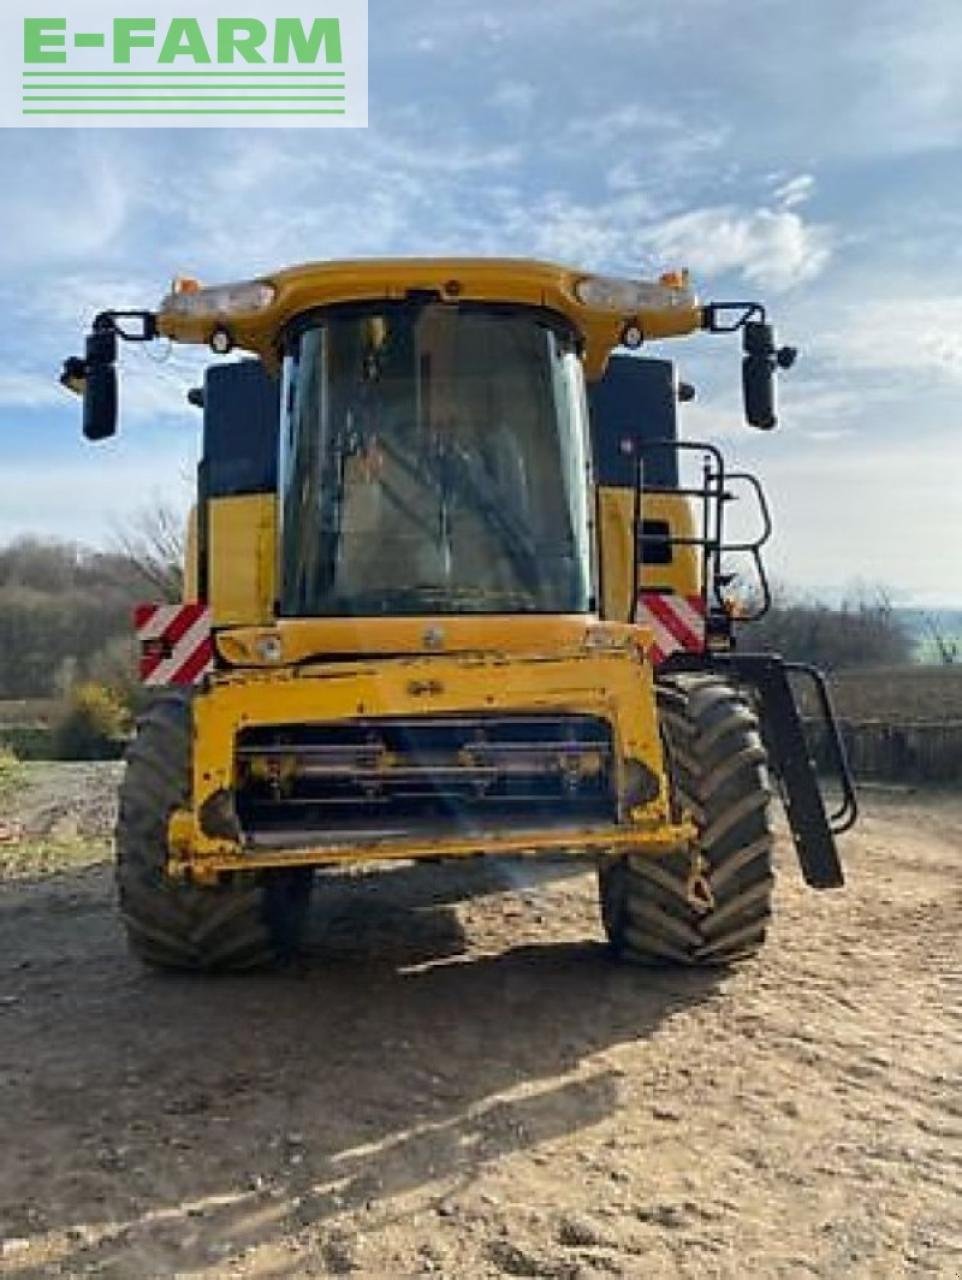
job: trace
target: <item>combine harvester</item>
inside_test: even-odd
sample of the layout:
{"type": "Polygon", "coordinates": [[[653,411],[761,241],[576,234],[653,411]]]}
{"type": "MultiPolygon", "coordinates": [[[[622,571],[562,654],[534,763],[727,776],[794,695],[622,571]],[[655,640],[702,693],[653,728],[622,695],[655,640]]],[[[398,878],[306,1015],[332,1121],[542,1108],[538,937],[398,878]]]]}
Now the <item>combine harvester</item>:
{"type": "Polygon", "coordinates": [[[220,288],[180,280],[157,311],[105,311],[94,322],[83,357],[66,361],[63,382],[84,395],[84,435],[98,441],[116,433],[118,340],[202,343],[222,358],[238,348],[257,358],[213,364],[191,400],[204,408],[204,444],[182,606],[142,606],[137,615],[145,683],[159,687],[129,751],[117,833],[119,901],[132,949],[149,964],[207,970],[252,967],[296,952],[315,869],[394,859],[590,855],[597,859],[602,920],[615,953],[631,961],[720,965],[754,953],[763,941],[772,906],[771,769],[781,791],[805,880],[818,889],[843,884],[833,835],[855,820],[854,795],[822,679],[808,667],[835,742],[844,801],[829,818],[813,772],[790,682],[790,663],[734,649],[729,557],[746,554],[758,569],[762,605],[768,595],[759,551],[771,525],[755,478],[727,471],[718,449],[677,439],[678,384],[671,363],[614,352],[700,331],[742,334],[745,414],[753,427],[775,426],[774,370],[791,364],[756,303],[699,305],[682,275],[649,282],[606,278],[533,261],[437,259],[312,264],[220,288]],[[735,546],[725,540],[725,511],[742,486],[760,502],[759,536],[735,546]],[[698,484],[682,484],[679,458],[694,452],[703,461],[698,484]]]}

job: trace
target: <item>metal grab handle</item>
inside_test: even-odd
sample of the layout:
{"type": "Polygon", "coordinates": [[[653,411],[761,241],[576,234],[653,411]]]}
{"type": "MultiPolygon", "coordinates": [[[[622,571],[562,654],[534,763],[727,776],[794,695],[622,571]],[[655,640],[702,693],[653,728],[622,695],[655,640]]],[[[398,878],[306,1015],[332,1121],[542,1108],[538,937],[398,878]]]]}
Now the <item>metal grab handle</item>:
{"type": "Polygon", "coordinates": [[[741,622],[757,621],[771,609],[772,598],[761,550],[773,534],[773,523],[765,492],[758,480],[751,472],[727,470],[722,452],[715,444],[702,441],[684,441],[670,438],[647,440],[635,438],[636,464],[633,517],[635,556],[631,599],[636,600],[639,593],[641,568],[638,549],[646,544],[666,543],[671,547],[692,547],[701,549],[702,569],[702,597],[707,610],[710,604],[720,617],[730,611],[724,595],[725,584],[724,556],[749,555],[760,592],[760,602],[756,608],[738,615],[741,622]],[[647,534],[642,531],[642,492],[699,499],[701,506],[701,532],[693,536],[674,534],[647,534]],[[700,488],[684,484],[647,486],[644,482],[645,457],[660,450],[676,455],[695,454],[703,459],[703,482],[700,488]],[[748,541],[727,543],[724,534],[726,505],[738,499],[739,495],[730,484],[734,480],[748,486],[755,498],[762,526],[756,537],[748,541]]]}
{"type": "Polygon", "coordinates": [[[853,827],[858,818],[858,802],[854,780],[827,682],[823,672],[810,664],[785,661],[784,666],[789,673],[795,673],[808,677],[816,691],[823,722],[826,728],[834,769],[842,788],[842,799],[838,809],[828,815],[833,834],[842,834],[853,827]]]}
{"type": "MultiPolygon", "coordinates": [[[[756,476],[748,472],[736,472],[728,471],[725,476],[726,481],[741,481],[748,484],[755,494],[762,519],[763,527],[761,534],[751,542],[726,544],[725,550],[729,552],[758,551],[769,541],[773,533],[773,523],[768,503],[762,486],[756,476]]],[[[734,495],[725,495],[730,501],[734,495]]]]}

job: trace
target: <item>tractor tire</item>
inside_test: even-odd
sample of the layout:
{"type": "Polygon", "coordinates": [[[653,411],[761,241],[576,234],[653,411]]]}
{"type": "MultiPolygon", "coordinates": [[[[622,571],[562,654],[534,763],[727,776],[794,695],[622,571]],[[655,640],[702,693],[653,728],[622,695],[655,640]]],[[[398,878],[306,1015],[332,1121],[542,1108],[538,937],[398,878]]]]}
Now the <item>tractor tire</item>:
{"type": "Polygon", "coordinates": [[[718,677],[693,673],[661,676],[656,683],[659,715],[675,818],[687,812],[698,829],[697,852],[701,853],[710,899],[695,906],[689,901],[687,886],[692,860],[688,852],[663,857],[625,856],[603,864],[598,873],[603,920],[610,943],[618,957],[644,965],[721,966],[756,953],[762,945],[771,916],[774,879],[772,861],[771,796],[766,753],[755,714],[743,697],[718,677]]]}
{"type": "Polygon", "coordinates": [[[191,693],[173,689],[158,698],[141,718],[135,739],[128,750],[116,831],[116,876],[120,909],[130,949],[144,962],[158,968],[203,971],[245,970],[291,959],[296,952],[306,918],[312,879],[311,868],[224,875],[214,887],[198,886],[168,878],[165,873],[167,822],[172,811],[188,801],[191,770],[191,693]]]}

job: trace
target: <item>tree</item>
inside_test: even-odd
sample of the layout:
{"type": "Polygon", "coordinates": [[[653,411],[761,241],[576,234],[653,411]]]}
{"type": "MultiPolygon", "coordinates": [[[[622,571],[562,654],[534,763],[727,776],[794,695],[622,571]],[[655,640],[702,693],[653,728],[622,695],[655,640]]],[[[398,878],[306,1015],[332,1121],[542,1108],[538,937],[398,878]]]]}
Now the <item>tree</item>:
{"type": "Polygon", "coordinates": [[[912,640],[883,588],[860,588],[838,605],[830,605],[812,598],[797,596],[781,584],[773,588],[772,610],[745,635],[743,646],[777,652],[788,660],[809,662],[828,671],[867,666],[900,665],[911,661],[912,640]]]}
{"type": "Polygon", "coordinates": [[[941,665],[954,665],[962,659],[962,654],[958,640],[949,637],[945,632],[937,619],[930,614],[924,614],[923,619],[926,628],[934,644],[941,665]]]}
{"type": "Polygon", "coordinates": [[[178,596],[180,536],[175,516],[165,509],[145,515],[131,550],[95,551],[72,543],[25,537],[0,548],[0,698],[42,698],[63,696],[73,684],[94,678],[106,683],[126,697],[134,684],[136,647],[132,635],[132,612],[139,601],[178,596]]]}
{"type": "Polygon", "coordinates": [[[160,501],[144,508],[119,529],[114,537],[118,553],[137,569],[161,600],[175,602],[182,598],[184,576],[183,571],[186,546],[184,515],[172,504],[160,501]]]}

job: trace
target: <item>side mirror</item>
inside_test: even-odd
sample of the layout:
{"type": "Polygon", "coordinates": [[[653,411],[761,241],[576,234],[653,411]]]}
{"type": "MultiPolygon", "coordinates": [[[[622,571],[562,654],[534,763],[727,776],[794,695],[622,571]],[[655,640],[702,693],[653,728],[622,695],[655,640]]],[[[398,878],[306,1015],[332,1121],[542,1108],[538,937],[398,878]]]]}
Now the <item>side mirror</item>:
{"type": "Polygon", "coordinates": [[[742,373],[744,408],[746,419],[750,426],[763,430],[773,429],[777,424],[776,392],[774,374],[774,366],[769,357],[757,355],[745,355],[743,362],[742,373]]]}
{"type": "Polygon", "coordinates": [[[85,377],[83,395],[83,433],[86,439],[97,442],[116,435],[117,427],[118,396],[116,366],[117,338],[113,329],[95,329],[88,336],[86,344],[85,377]]]}
{"type": "Polygon", "coordinates": [[[117,429],[117,414],[118,400],[116,367],[110,364],[88,366],[85,384],[83,404],[83,434],[89,441],[99,441],[115,436],[117,429]]]}
{"type": "Polygon", "coordinates": [[[775,377],[776,368],[786,370],[792,367],[797,357],[797,349],[790,347],[776,348],[772,325],[759,321],[747,321],[743,327],[743,394],[746,419],[751,426],[768,431],[778,425],[775,377]]]}

